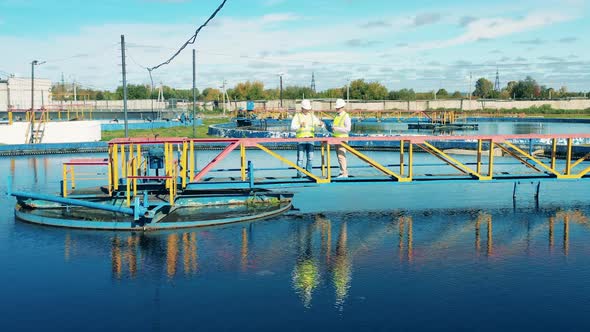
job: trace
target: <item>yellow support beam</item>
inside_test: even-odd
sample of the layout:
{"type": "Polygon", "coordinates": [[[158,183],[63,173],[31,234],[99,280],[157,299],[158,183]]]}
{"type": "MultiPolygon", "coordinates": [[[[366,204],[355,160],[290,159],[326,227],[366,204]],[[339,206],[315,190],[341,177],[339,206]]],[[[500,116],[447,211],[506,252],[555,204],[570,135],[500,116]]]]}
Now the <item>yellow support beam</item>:
{"type": "Polygon", "coordinates": [[[429,143],[428,142],[424,142],[423,144],[433,151],[441,156],[446,159],[449,164],[450,165],[454,164],[454,165],[477,177],[481,180],[490,180],[489,177],[484,176],[482,175],[478,172],[472,169],[466,165],[454,158],[453,158],[442,151],[438,149],[429,143]]]}
{"type": "Polygon", "coordinates": [[[489,141],[489,156],[488,163],[488,178],[491,180],[493,178],[494,158],[494,144],[495,144],[491,138],[489,141]]]}
{"type": "Polygon", "coordinates": [[[571,175],[571,171],[572,167],[571,165],[572,157],[572,140],[573,139],[569,138],[567,140],[567,145],[566,164],[565,175],[567,176],[571,175]]]}
{"type": "Polygon", "coordinates": [[[181,180],[182,188],[186,188],[187,182],[187,163],[188,147],[187,142],[183,142],[182,146],[181,163],[181,180]]]}
{"type": "MultiPolygon", "coordinates": [[[[240,150],[241,170],[241,179],[242,181],[246,181],[246,164],[247,166],[246,157],[246,149],[244,144],[242,143],[240,143],[240,150]]],[[[193,178],[192,174],[191,176],[191,180],[193,178]]]]}
{"type": "Polygon", "coordinates": [[[127,176],[127,172],[126,174],[127,168],[126,163],[127,165],[126,158],[125,145],[122,144],[121,147],[121,176],[124,178],[128,177],[127,176]]]}
{"type": "Polygon", "coordinates": [[[63,197],[66,198],[67,196],[68,188],[67,169],[67,165],[63,165],[62,174],[62,180],[63,178],[62,185],[63,197]]]}
{"type": "Polygon", "coordinates": [[[74,166],[70,166],[70,170],[71,180],[72,189],[75,189],[76,187],[75,177],[74,166]]]}
{"type": "Polygon", "coordinates": [[[400,142],[400,176],[404,177],[405,168],[404,161],[404,153],[405,155],[404,148],[405,142],[406,141],[402,140],[400,142]]]}
{"type": "Polygon", "coordinates": [[[195,162],[194,145],[194,141],[192,140],[190,141],[189,152],[189,178],[192,179],[194,178],[195,168],[195,162]]]}
{"type": "Polygon", "coordinates": [[[326,143],[326,147],[327,163],[327,182],[329,183],[331,180],[331,158],[330,145],[326,143]]]}
{"type": "Polygon", "coordinates": [[[113,144],[113,149],[111,153],[112,158],[113,178],[113,188],[116,192],[117,191],[119,187],[119,173],[118,152],[118,144],[113,144]]]}
{"type": "Polygon", "coordinates": [[[277,159],[283,162],[299,171],[309,177],[313,179],[318,183],[328,183],[331,181],[328,179],[323,179],[316,176],[287,159],[276,153],[272,151],[260,144],[256,144],[256,147],[277,159]]]}
{"type": "Polygon", "coordinates": [[[111,160],[112,152],[112,146],[109,146],[108,151],[108,160],[107,173],[108,187],[109,195],[112,195],[113,184],[112,181],[112,158],[111,160]]]}
{"type": "Polygon", "coordinates": [[[478,139],[477,144],[477,165],[476,172],[480,174],[481,174],[482,162],[482,140],[480,139],[478,139]]]}
{"type": "Polygon", "coordinates": [[[572,170],[577,166],[583,162],[589,157],[590,157],[590,153],[587,154],[581,158],[571,165],[571,168],[572,170]]]}
{"type": "Polygon", "coordinates": [[[551,169],[555,170],[556,166],[556,162],[557,144],[557,139],[555,138],[552,139],[551,159],[551,169]]]}
{"type": "MultiPolygon", "coordinates": [[[[524,151],[513,144],[505,140],[504,144],[505,144],[522,155],[524,157],[531,160],[544,169],[553,174],[559,178],[567,178],[562,174],[561,174],[555,170],[545,164],[533,156],[530,155],[524,151]]],[[[500,145],[497,145],[502,148],[504,148],[500,145]]]]}
{"type": "Polygon", "coordinates": [[[326,177],[327,176],[326,172],[325,161],[325,142],[321,142],[321,169],[322,177],[326,177]]]}
{"type": "MultiPolygon", "coordinates": [[[[131,163],[132,171],[132,176],[136,177],[138,175],[137,171],[138,167],[138,159],[136,158],[134,158],[131,163]]],[[[133,196],[135,197],[137,194],[137,178],[133,178],[132,180],[133,184],[133,196]]]]}
{"type": "Polygon", "coordinates": [[[385,174],[393,177],[400,182],[410,182],[412,179],[402,177],[402,176],[392,171],[387,168],[371,158],[363,154],[359,151],[354,148],[343,142],[339,144],[341,144],[345,149],[349,151],[360,159],[364,161],[373,167],[385,174]]]}
{"type": "MultiPolygon", "coordinates": [[[[126,181],[126,203],[128,207],[131,206],[131,185],[130,180],[127,176],[125,177],[126,181]]],[[[126,164],[125,166],[126,170],[126,174],[129,174],[130,172],[130,168],[129,164],[126,164]]]]}
{"type": "Polygon", "coordinates": [[[411,182],[413,178],[413,143],[410,141],[409,140],[408,151],[409,156],[408,161],[408,174],[407,178],[409,182],[411,182]]]}

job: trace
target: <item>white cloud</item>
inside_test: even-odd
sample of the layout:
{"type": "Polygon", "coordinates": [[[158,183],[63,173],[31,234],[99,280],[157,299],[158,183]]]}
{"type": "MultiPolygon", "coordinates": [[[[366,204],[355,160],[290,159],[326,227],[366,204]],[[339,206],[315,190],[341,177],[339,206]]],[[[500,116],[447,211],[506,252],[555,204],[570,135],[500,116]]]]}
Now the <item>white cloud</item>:
{"type": "MultiPolygon", "coordinates": [[[[222,17],[203,30],[197,41],[197,86],[201,89],[208,86],[216,86],[225,78],[231,85],[244,80],[261,80],[269,87],[277,86],[277,72],[286,72],[286,84],[309,84],[311,72],[315,71],[319,89],[343,85],[347,78],[363,77],[370,80],[379,80],[393,87],[413,87],[418,89],[434,84],[438,87],[440,80],[433,77],[463,80],[465,73],[443,65],[461,59],[462,55],[455,54],[442,58],[438,56],[447,48],[484,39],[494,39],[519,33],[570,19],[570,17],[558,13],[546,14],[532,14],[519,19],[513,19],[498,17],[473,21],[466,25],[463,33],[447,40],[405,45],[404,36],[414,29],[412,17],[407,15],[385,18],[361,18],[317,27],[321,19],[306,16],[305,21],[313,24],[295,24],[303,18],[291,13],[269,13],[260,17],[242,18],[222,17]],[[378,21],[383,28],[371,30],[371,40],[381,41],[365,47],[349,48],[346,44],[363,45],[369,43],[366,29],[359,29],[361,25],[378,21]],[[425,66],[434,59],[444,64],[438,66],[425,66]]],[[[62,73],[90,86],[113,89],[120,84],[120,53],[118,42],[122,33],[126,35],[128,55],[128,82],[136,84],[149,82],[147,71],[136,64],[153,66],[169,58],[183,42],[187,40],[195,28],[194,24],[108,24],[83,27],[74,34],[57,36],[49,40],[44,39],[0,36],[0,45],[11,45],[11,52],[0,52],[0,62],[4,71],[27,73],[32,59],[49,60],[37,69],[38,75],[58,81],[62,73]]],[[[173,63],[154,72],[154,82],[186,88],[191,86],[191,45],[173,63]]],[[[519,57],[504,49],[502,55],[492,54],[491,50],[500,48],[493,44],[489,46],[489,57],[493,59],[503,56],[519,57]]],[[[193,18],[193,22],[200,22],[204,18],[193,18]]],[[[480,44],[475,49],[487,47],[480,44]]],[[[568,54],[577,51],[569,49],[568,54]]]]}
{"type": "Polygon", "coordinates": [[[263,24],[272,23],[278,23],[282,22],[295,21],[300,19],[301,18],[297,15],[290,13],[276,13],[274,14],[269,14],[262,16],[261,20],[263,24]]]}
{"type": "Polygon", "coordinates": [[[461,35],[457,37],[445,40],[432,41],[418,44],[413,47],[414,50],[424,50],[449,47],[477,41],[484,40],[494,39],[511,35],[565,21],[572,20],[572,16],[555,12],[551,13],[534,13],[519,19],[505,18],[483,18],[469,23],[466,27],[466,31],[461,35]]]}

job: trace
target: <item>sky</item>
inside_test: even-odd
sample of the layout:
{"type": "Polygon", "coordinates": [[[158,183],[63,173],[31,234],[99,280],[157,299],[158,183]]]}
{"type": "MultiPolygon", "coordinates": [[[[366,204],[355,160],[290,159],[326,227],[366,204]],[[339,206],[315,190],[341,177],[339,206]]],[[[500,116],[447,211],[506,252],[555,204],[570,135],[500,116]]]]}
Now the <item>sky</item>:
{"type": "MultiPolygon", "coordinates": [[[[590,1],[578,0],[549,1],[545,0],[494,1],[432,0],[395,1],[391,0],[228,0],[221,12],[199,35],[194,46],[197,53],[197,88],[220,87],[225,80],[229,87],[244,81],[262,81],[267,88],[277,88],[281,74],[285,85],[309,85],[314,72],[318,90],[344,86],[350,80],[361,78],[382,83],[390,89],[412,88],[418,91],[429,91],[444,88],[450,91],[467,91],[477,78],[484,77],[494,82],[498,70],[501,84],[531,76],[543,85],[556,88],[566,86],[569,91],[590,91],[590,1]]],[[[0,0],[0,79],[11,73],[19,77],[30,77],[31,60],[46,61],[35,68],[37,76],[57,81],[76,82],[87,87],[114,90],[121,82],[121,55],[120,36],[125,34],[128,84],[150,84],[150,78],[145,67],[154,66],[168,59],[194,32],[219,5],[222,0],[103,0],[99,1],[73,0],[0,0]]],[[[183,88],[192,87],[192,44],[171,63],[153,72],[154,83],[183,88]]]]}

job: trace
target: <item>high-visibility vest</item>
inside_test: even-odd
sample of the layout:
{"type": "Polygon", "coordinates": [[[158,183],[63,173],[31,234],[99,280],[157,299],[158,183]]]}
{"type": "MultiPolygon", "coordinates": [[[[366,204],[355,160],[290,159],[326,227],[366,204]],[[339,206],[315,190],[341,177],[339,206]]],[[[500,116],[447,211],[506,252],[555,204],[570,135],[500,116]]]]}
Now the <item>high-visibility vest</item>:
{"type": "Polygon", "coordinates": [[[312,138],[315,136],[315,132],[314,119],[312,114],[307,115],[309,116],[304,116],[303,114],[299,113],[297,115],[299,122],[300,126],[298,130],[296,132],[296,138],[312,138]],[[302,120],[305,120],[305,118],[309,118],[311,121],[311,125],[309,125],[309,124],[305,127],[301,125],[302,120]]]}
{"type": "MultiPolygon", "coordinates": [[[[344,127],[345,120],[349,115],[345,112],[340,113],[342,114],[337,115],[333,122],[333,127],[344,127]]],[[[341,137],[349,137],[349,133],[343,133],[335,131],[334,130],[333,136],[338,138],[341,137]]]]}

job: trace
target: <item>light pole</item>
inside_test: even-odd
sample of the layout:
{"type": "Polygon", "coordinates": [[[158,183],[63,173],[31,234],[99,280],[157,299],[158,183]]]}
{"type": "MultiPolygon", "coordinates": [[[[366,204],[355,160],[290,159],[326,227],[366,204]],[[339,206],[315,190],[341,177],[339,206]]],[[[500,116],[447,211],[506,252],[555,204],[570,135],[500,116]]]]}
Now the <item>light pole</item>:
{"type": "Polygon", "coordinates": [[[40,65],[45,63],[45,61],[41,62],[40,62],[37,60],[33,60],[31,63],[31,111],[35,110],[34,109],[34,91],[35,71],[35,67],[36,65],[40,65]]]}
{"type": "Polygon", "coordinates": [[[346,84],[347,92],[347,105],[350,105],[350,79],[347,79],[347,86],[346,84]]]}
{"type": "Polygon", "coordinates": [[[280,85],[279,91],[280,95],[279,94],[280,102],[280,107],[282,110],[283,106],[283,73],[279,73],[280,85]]]}

